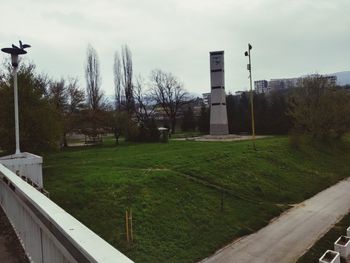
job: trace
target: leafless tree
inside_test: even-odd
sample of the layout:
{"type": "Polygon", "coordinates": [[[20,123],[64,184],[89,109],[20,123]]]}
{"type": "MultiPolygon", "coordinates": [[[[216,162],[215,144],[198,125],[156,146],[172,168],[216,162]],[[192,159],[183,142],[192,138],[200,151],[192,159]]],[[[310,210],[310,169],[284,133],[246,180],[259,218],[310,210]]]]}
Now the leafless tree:
{"type": "Polygon", "coordinates": [[[83,109],[85,105],[84,106],[85,98],[85,94],[83,90],[79,88],[78,83],[78,79],[76,78],[70,78],[68,81],[67,91],[68,103],[68,112],[70,113],[74,113],[79,111],[83,109]]]}
{"type": "Polygon", "coordinates": [[[70,132],[75,128],[79,112],[83,108],[85,99],[85,95],[83,91],[78,87],[78,82],[76,78],[71,78],[67,81],[63,78],[58,81],[51,81],[49,85],[48,92],[49,97],[51,102],[54,106],[60,119],[62,125],[63,131],[61,144],[62,143],[66,148],[67,144],[67,140],[66,135],[70,132]]]}
{"type": "Polygon", "coordinates": [[[175,76],[170,73],[164,72],[161,70],[153,70],[151,74],[151,80],[152,84],[151,89],[152,89],[151,93],[153,97],[157,104],[161,106],[164,112],[167,116],[171,122],[172,133],[174,133],[176,124],[176,120],[180,107],[188,102],[188,93],[184,89],[182,84],[175,76]]]}
{"type": "Polygon", "coordinates": [[[134,110],[134,106],[133,77],[133,72],[132,55],[130,50],[128,46],[124,45],[122,48],[122,55],[121,53],[122,58],[123,78],[123,82],[122,82],[124,90],[125,98],[125,106],[126,110],[130,115],[134,110]]]}
{"type": "Polygon", "coordinates": [[[120,110],[121,108],[121,92],[122,77],[123,79],[122,72],[122,68],[120,59],[119,54],[118,52],[115,52],[114,59],[114,65],[113,69],[114,73],[115,94],[115,110],[120,110]]]}
{"type": "Polygon", "coordinates": [[[136,82],[134,92],[135,106],[135,110],[136,116],[139,122],[141,122],[145,123],[151,119],[154,113],[155,107],[156,107],[156,103],[152,96],[147,91],[145,88],[145,83],[144,79],[140,76],[138,76],[136,80],[136,82]]]}
{"type": "Polygon", "coordinates": [[[67,99],[67,91],[65,81],[62,77],[62,79],[58,81],[51,81],[49,85],[48,94],[52,103],[57,111],[61,114],[63,114],[66,110],[68,102],[67,99]]]}
{"type": "Polygon", "coordinates": [[[103,94],[100,89],[101,81],[100,72],[100,68],[98,56],[96,50],[90,45],[88,45],[87,54],[87,60],[86,64],[85,73],[87,84],[87,102],[90,109],[94,112],[99,110],[100,109],[103,96],[103,94]]]}

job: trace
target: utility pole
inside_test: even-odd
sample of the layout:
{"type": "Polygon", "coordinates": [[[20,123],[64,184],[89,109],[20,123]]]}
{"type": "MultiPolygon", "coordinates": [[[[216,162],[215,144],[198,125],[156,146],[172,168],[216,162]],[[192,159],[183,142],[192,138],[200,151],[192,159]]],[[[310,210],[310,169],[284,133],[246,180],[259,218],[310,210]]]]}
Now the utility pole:
{"type": "Polygon", "coordinates": [[[255,141],[255,128],[254,115],[253,96],[252,80],[251,65],[251,51],[252,47],[249,43],[248,45],[248,51],[245,52],[245,56],[247,56],[249,60],[249,64],[247,66],[247,70],[249,71],[250,87],[250,99],[251,117],[252,136],[253,146],[254,150],[256,150],[255,141]]]}

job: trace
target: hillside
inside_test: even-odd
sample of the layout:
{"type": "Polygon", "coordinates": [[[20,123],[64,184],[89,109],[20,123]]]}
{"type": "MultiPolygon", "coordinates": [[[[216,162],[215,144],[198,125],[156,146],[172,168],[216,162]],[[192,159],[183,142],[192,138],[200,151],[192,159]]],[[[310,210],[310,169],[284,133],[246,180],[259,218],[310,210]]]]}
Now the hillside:
{"type": "Polygon", "coordinates": [[[213,142],[171,141],[167,144],[131,144],[123,143],[115,148],[113,141],[107,141],[103,146],[75,148],[63,152],[46,155],[44,159],[44,183],[54,201],[136,262],[192,262],[202,259],[234,239],[259,229],[291,205],[308,198],[325,188],[348,176],[350,160],[349,142],[344,142],[334,146],[318,144],[304,144],[299,148],[291,147],[286,136],[256,140],[257,151],[252,150],[251,141],[231,142],[213,142]],[[134,244],[128,245],[125,241],[125,210],[129,207],[133,210],[134,244]]]}

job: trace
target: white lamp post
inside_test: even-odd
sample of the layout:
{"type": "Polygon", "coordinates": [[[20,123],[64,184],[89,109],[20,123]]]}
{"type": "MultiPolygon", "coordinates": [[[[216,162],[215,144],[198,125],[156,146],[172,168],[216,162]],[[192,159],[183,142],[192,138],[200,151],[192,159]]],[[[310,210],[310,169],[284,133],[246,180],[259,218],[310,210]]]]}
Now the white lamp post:
{"type": "Polygon", "coordinates": [[[14,97],[15,117],[15,129],[16,145],[16,149],[15,154],[20,154],[19,130],[18,101],[17,73],[18,67],[18,56],[21,55],[28,53],[23,49],[31,47],[29,46],[31,45],[24,44],[23,45],[21,41],[19,41],[20,45],[20,47],[13,45],[12,44],[12,48],[5,48],[1,49],[2,51],[11,55],[11,62],[13,67],[14,83],[14,97]]]}
{"type": "Polygon", "coordinates": [[[39,189],[43,188],[42,169],[42,157],[26,152],[21,152],[20,149],[19,134],[18,99],[17,74],[19,61],[18,60],[19,55],[23,55],[27,53],[24,49],[29,48],[30,46],[19,41],[19,47],[14,45],[10,48],[4,48],[0,50],[11,55],[11,63],[13,67],[14,85],[14,96],[15,118],[15,126],[16,148],[15,154],[6,156],[0,157],[0,164],[5,166],[12,171],[23,178],[28,182],[39,189]]]}

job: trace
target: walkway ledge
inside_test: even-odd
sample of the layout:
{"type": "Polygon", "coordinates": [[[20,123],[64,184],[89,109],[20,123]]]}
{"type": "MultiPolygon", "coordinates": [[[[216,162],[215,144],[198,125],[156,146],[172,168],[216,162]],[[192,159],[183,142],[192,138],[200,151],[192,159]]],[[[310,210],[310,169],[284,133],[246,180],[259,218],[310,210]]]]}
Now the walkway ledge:
{"type": "Polygon", "coordinates": [[[28,257],[31,262],[38,262],[42,263],[47,262],[53,263],[60,262],[97,262],[110,263],[114,262],[127,263],[133,262],[128,258],[97,235],[49,199],[0,163],[0,204],[13,227],[28,257]]]}

